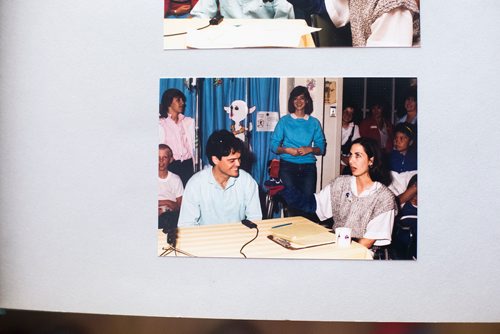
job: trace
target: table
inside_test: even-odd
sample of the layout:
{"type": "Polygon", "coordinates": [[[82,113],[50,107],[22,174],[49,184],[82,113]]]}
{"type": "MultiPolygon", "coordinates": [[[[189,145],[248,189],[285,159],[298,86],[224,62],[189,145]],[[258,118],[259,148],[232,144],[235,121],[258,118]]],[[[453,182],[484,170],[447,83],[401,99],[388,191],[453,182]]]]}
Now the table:
{"type": "Polygon", "coordinates": [[[309,27],[304,20],[294,19],[229,19],[225,18],[218,26],[210,26],[201,30],[196,30],[209,25],[209,19],[193,18],[186,19],[164,19],[164,49],[209,48],[265,47],[315,47],[311,33],[320,29],[309,27]],[[189,34],[181,34],[184,32],[189,32],[189,34]]]}
{"type": "MultiPolygon", "coordinates": [[[[178,228],[177,249],[183,252],[164,252],[168,247],[166,236],[160,228],[158,232],[158,256],[165,256],[223,257],[231,257],[244,258],[240,251],[241,247],[255,236],[257,229],[250,229],[240,223],[232,223],[230,224],[221,224],[178,228]]],[[[290,222],[308,224],[316,224],[302,217],[290,217],[256,221],[259,229],[259,234],[258,238],[246,246],[243,251],[247,258],[280,258],[313,259],[372,259],[372,253],[365,247],[353,241],[349,248],[338,248],[335,243],[297,250],[287,249],[267,238],[271,233],[271,227],[281,224],[285,224],[290,222]]]]}

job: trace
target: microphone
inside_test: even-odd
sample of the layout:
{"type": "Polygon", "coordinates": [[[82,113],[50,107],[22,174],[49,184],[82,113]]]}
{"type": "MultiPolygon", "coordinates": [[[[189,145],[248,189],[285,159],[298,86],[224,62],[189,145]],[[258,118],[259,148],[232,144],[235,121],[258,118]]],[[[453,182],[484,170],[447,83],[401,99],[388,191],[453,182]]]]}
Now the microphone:
{"type": "Polygon", "coordinates": [[[243,219],[241,222],[242,224],[251,229],[255,228],[256,230],[256,235],[251,240],[247,242],[242,246],[240,250],[240,254],[242,254],[244,258],[248,258],[247,257],[245,253],[243,253],[243,249],[249,244],[257,238],[259,234],[259,230],[256,224],[251,221],[247,219],[243,219]]]}
{"type": "Polygon", "coordinates": [[[217,10],[216,15],[210,19],[209,24],[212,25],[216,25],[220,24],[223,20],[224,17],[222,15],[220,11],[220,1],[218,0],[216,0],[217,10]]]}
{"type": "Polygon", "coordinates": [[[241,221],[243,225],[244,225],[249,228],[252,229],[257,227],[257,225],[251,221],[247,219],[245,219],[241,221]]]}

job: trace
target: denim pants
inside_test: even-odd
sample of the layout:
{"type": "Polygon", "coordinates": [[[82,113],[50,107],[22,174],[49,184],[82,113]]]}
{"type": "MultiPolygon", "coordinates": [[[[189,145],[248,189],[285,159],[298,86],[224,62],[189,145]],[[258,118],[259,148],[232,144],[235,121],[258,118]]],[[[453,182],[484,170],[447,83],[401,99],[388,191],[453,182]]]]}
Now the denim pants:
{"type": "Polygon", "coordinates": [[[315,193],[317,177],[316,163],[298,164],[292,163],[281,160],[280,165],[279,175],[285,187],[293,187],[299,190],[306,195],[309,195],[315,193]]]}
{"type": "Polygon", "coordinates": [[[288,191],[286,191],[287,195],[290,195],[288,199],[284,196],[286,201],[291,200],[292,205],[289,203],[289,216],[304,216],[309,219],[313,220],[317,220],[314,215],[314,211],[311,211],[309,203],[301,203],[303,199],[309,199],[315,193],[317,177],[316,163],[298,164],[292,163],[281,160],[280,165],[279,175],[283,183],[288,191]],[[292,201],[290,197],[295,197],[292,201]]]}

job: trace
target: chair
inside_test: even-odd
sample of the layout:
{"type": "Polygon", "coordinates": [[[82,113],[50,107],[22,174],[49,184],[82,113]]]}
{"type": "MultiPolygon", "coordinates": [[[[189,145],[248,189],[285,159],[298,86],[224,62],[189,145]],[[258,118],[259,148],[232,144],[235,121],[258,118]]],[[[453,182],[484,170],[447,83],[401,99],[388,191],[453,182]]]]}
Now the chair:
{"type": "Polygon", "coordinates": [[[313,32],[312,36],[316,46],[319,47],[332,46],[343,47],[341,46],[347,47],[352,46],[352,35],[350,27],[350,24],[340,28],[335,27],[335,26],[329,17],[325,17],[317,14],[311,14],[311,27],[321,28],[321,30],[317,32],[313,32]]]}
{"type": "Polygon", "coordinates": [[[284,201],[279,194],[277,195],[270,195],[268,192],[266,195],[266,209],[265,216],[267,216],[263,219],[270,219],[274,218],[274,213],[283,210],[283,216],[286,217],[288,216],[288,209],[284,201]]]}
{"type": "MultiPolygon", "coordinates": [[[[286,217],[288,211],[286,205],[284,201],[279,194],[274,195],[272,191],[268,190],[266,194],[265,201],[265,215],[264,219],[269,219],[274,218],[274,213],[283,210],[286,217]]],[[[271,179],[279,179],[279,160],[275,159],[271,159],[273,160],[268,161],[268,172],[271,179]]]]}
{"type": "Polygon", "coordinates": [[[395,223],[393,232],[392,239],[391,247],[393,256],[397,259],[415,260],[417,257],[417,216],[411,215],[407,215],[399,218],[395,223]]]}

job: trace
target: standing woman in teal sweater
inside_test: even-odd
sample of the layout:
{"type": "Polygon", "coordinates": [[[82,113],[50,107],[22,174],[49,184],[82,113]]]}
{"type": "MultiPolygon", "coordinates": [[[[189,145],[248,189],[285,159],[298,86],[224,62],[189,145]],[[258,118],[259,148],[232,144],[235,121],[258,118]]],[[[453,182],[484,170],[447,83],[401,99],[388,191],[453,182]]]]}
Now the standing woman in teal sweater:
{"type": "Polygon", "coordinates": [[[288,102],[288,108],[289,114],[281,118],[276,126],[272,137],[271,146],[271,150],[280,156],[280,170],[279,175],[284,185],[288,187],[292,186],[298,189],[305,194],[314,194],[316,189],[317,174],[316,163],[316,155],[323,155],[325,152],[325,137],[319,120],[312,116],[313,108],[313,101],[307,88],[303,86],[297,86],[291,91],[288,102]]]}

